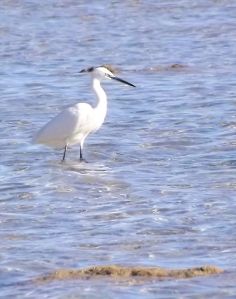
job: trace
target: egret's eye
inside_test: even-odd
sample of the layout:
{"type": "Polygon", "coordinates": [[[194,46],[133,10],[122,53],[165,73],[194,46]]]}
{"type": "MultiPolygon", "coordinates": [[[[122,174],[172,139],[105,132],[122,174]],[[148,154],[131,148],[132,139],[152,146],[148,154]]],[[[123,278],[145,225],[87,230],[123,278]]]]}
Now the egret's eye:
{"type": "Polygon", "coordinates": [[[111,76],[107,73],[105,73],[105,76],[110,79],[111,79],[111,76]]]}

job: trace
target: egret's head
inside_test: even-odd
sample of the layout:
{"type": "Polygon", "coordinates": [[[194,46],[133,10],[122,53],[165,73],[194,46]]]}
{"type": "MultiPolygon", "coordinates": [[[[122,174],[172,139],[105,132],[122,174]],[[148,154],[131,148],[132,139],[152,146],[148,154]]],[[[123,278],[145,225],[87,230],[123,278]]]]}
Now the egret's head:
{"type": "Polygon", "coordinates": [[[90,73],[92,77],[97,79],[101,81],[102,80],[106,78],[107,79],[113,79],[123,83],[127,85],[135,87],[136,86],[114,75],[115,71],[111,66],[107,65],[101,65],[103,66],[95,67],[89,67],[91,68],[81,70],[80,73],[82,73],[86,72],[90,73]]]}

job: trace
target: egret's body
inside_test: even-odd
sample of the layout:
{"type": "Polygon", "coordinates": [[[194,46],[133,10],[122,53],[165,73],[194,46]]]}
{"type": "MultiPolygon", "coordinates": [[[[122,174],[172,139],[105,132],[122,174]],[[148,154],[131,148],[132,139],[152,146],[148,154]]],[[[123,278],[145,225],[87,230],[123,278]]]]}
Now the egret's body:
{"type": "Polygon", "coordinates": [[[97,68],[90,68],[86,70],[82,70],[81,72],[89,72],[92,76],[92,88],[96,95],[97,99],[97,105],[94,107],[86,103],[78,103],[65,109],[45,125],[37,134],[34,139],[34,142],[56,148],[64,148],[63,161],[65,158],[67,147],[79,143],[80,145],[80,160],[83,160],[82,152],[84,141],[89,134],[98,130],[103,123],[107,112],[107,97],[105,92],[101,85],[101,80],[104,78],[114,79],[129,85],[135,86],[117,77],[106,67],[99,67],[97,68]]]}

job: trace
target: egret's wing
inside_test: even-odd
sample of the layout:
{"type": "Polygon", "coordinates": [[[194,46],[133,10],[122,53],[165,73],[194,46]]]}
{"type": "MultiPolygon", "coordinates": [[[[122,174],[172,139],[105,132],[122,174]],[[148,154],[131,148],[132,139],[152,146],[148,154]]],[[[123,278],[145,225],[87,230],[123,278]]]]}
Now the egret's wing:
{"type": "Polygon", "coordinates": [[[88,118],[91,113],[92,109],[90,105],[85,103],[81,103],[67,108],[60,113],[45,125],[38,133],[34,138],[34,142],[43,144],[48,145],[54,147],[61,147],[65,146],[70,138],[72,138],[75,133],[79,132],[84,123],[86,123],[86,119],[88,118]]]}

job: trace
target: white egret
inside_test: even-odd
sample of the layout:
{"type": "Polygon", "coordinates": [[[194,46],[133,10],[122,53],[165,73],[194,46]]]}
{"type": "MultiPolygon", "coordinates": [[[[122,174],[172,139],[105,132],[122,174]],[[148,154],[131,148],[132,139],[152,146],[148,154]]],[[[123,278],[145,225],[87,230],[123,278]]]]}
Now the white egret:
{"type": "Polygon", "coordinates": [[[87,103],[78,103],[65,109],[45,125],[36,135],[33,140],[34,142],[55,148],[64,148],[64,151],[62,161],[64,161],[66,156],[67,148],[75,144],[79,143],[80,147],[80,160],[83,160],[83,154],[82,154],[84,142],[86,138],[89,134],[98,130],[103,123],[107,112],[107,97],[105,92],[100,83],[104,79],[113,79],[133,87],[136,86],[114,75],[112,69],[106,65],[96,67],[90,67],[90,68],[81,70],[80,73],[88,72],[92,78],[92,88],[95,93],[97,100],[97,105],[93,107],[87,103]]]}

